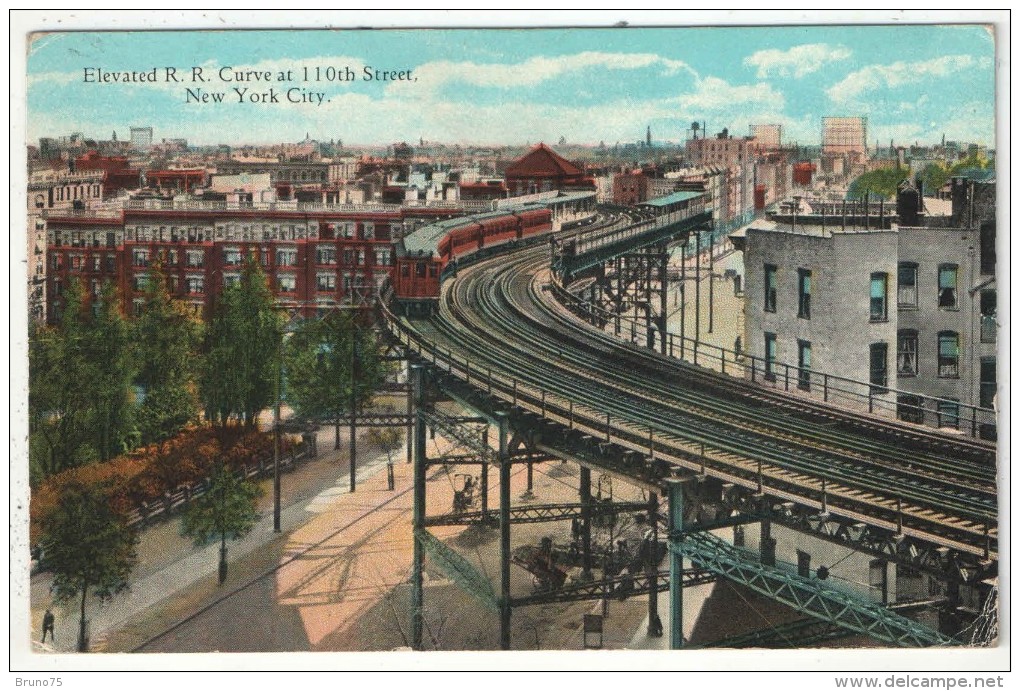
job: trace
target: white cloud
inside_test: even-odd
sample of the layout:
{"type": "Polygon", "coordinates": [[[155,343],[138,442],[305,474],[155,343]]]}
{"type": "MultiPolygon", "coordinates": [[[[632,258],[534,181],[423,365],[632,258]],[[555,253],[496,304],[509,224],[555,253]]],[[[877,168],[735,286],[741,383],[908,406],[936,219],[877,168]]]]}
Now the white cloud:
{"type": "Polygon", "coordinates": [[[930,60],[908,63],[899,61],[889,65],[871,65],[850,73],[844,78],[825,91],[832,101],[842,102],[856,98],[868,91],[883,88],[897,88],[908,84],[917,83],[932,77],[945,77],[964,70],[988,67],[988,59],[976,59],[969,55],[948,55],[930,60]]]}
{"type": "Polygon", "coordinates": [[[687,63],[651,53],[611,53],[595,51],[588,51],[577,54],[552,57],[539,56],[517,63],[478,63],[467,61],[437,61],[425,63],[413,69],[417,83],[399,82],[389,87],[392,92],[427,92],[449,83],[460,83],[473,86],[501,88],[505,89],[531,86],[585,69],[594,68],[610,70],[633,70],[658,66],[667,76],[685,72],[696,78],[697,74],[687,63]]]}
{"type": "Polygon", "coordinates": [[[798,45],[785,51],[776,49],[758,51],[744,59],[744,65],[757,67],[757,78],[765,78],[773,74],[780,76],[800,78],[819,70],[827,63],[844,60],[850,57],[852,51],[842,46],[833,46],[822,43],[798,45]]]}
{"type": "Polygon", "coordinates": [[[685,108],[713,110],[727,109],[736,106],[753,106],[757,108],[781,110],[785,101],[783,95],[766,83],[746,85],[732,85],[722,79],[715,77],[706,77],[698,82],[696,90],[692,93],[681,96],[677,99],[685,108]]]}

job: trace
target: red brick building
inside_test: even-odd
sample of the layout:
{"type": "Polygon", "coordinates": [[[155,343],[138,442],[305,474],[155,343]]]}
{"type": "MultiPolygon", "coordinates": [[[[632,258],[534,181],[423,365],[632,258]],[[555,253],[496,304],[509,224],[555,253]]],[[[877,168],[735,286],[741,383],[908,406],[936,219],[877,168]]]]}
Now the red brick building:
{"type": "Polygon", "coordinates": [[[593,177],[585,173],[580,167],[568,161],[544,144],[539,144],[523,157],[508,166],[504,175],[511,196],[518,196],[554,190],[595,190],[595,182],[593,177]]]}
{"type": "Polygon", "coordinates": [[[105,281],[113,281],[123,297],[126,312],[136,314],[142,304],[146,281],[157,259],[168,276],[172,293],[190,304],[196,313],[208,319],[224,286],[238,280],[245,256],[257,257],[281,306],[308,317],[334,306],[371,304],[381,284],[391,274],[393,262],[393,238],[412,226],[460,213],[449,209],[365,207],[361,210],[337,206],[334,212],[319,207],[313,212],[267,208],[221,209],[214,203],[150,200],[130,203],[126,210],[102,214],[68,214],[47,219],[47,300],[49,321],[59,321],[62,293],[72,279],[79,279],[89,294],[97,294],[105,281]]]}
{"type": "Polygon", "coordinates": [[[207,181],[207,175],[205,169],[168,169],[164,170],[151,170],[146,172],[145,177],[148,186],[163,190],[171,190],[181,192],[190,192],[197,188],[205,185],[207,181]]]}

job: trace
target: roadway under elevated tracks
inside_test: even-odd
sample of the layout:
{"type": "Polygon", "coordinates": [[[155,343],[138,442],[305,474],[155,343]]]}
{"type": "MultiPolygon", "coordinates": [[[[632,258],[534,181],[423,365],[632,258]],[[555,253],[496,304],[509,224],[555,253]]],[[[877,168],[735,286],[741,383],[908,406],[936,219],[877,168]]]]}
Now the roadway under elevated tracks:
{"type": "Polygon", "coordinates": [[[439,310],[429,319],[411,320],[389,316],[391,332],[442,385],[483,412],[508,414],[511,427],[536,451],[580,462],[666,496],[671,481],[685,480],[684,516],[669,536],[759,521],[775,522],[960,584],[995,578],[998,547],[995,446],[798,400],[627,344],[581,321],[557,302],[550,288],[549,254],[545,249],[532,249],[480,262],[444,283],[439,310]]]}

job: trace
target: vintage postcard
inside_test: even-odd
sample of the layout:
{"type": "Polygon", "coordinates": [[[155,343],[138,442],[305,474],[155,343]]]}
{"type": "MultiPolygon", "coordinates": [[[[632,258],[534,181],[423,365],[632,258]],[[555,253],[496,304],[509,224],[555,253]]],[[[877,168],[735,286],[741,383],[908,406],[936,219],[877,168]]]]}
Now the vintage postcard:
{"type": "Polygon", "coordinates": [[[1008,129],[1002,120],[1009,16],[908,14],[820,17],[658,12],[621,19],[602,14],[327,15],[18,16],[13,28],[25,45],[13,64],[12,337],[12,667],[25,670],[138,669],[528,669],[787,670],[857,670],[857,676],[820,675],[818,684],[895,686],[1001,685],[1009,654],[1003,631],[1004,481],[1008,368],[1008,218],[999,197],[1008,189],[1008,129]]]}

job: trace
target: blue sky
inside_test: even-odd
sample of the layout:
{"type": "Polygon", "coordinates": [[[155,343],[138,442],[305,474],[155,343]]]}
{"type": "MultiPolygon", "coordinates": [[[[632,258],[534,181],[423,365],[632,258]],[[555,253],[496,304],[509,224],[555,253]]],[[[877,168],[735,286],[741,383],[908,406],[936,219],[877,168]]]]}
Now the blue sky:
{"type": "Polygon", "coordinates": [[[32,42],[28,56],[28,141],[79,131],[96,138],[127,137],[131,125],[152,125],[155,138],[184,137],[195,144],[299,141],[307,132],[319,140],[338,138],[347,143],[386,143],[419,140],[488,144],[567,140],[574,143],[629,142],[642,138],[649,124],[656,140],[681,141],[691,120],[705,121],[711,133],[727,126],[733,134],[747,134],[749,123],[781,123],[786,139],[817,144],[824,115],[866,115],[869,144],[936,142],[942,137],[994,145],[994,41],[984,26],[901,26],[486,30],[93,32],[48,34],[32,42]],[[113,72],[158,70],[161,80],[154,84],[83,83],[87,66],[113,72]],[[224,83],[217,76],[222,67],[271,71],[270,84],[224,83]],[[303,69],[351,67],[357,82],[303,82],[303,69]],[[411,71],[416,80],[390,83],[360,80],[364,67],[411,71]],[[279,104],[238,103],[235,85],[257,93],[273,87],[279,104]],[[193,66],[202,67],[208,83],[167,83],[161,77],[170,65],[185,79],[193,66]],[[221,103],[186,103],[187,87],[225,94],[221,103]],[[322,93],[323,104],[286,102],[286,90],[316,101],[322,93]],[[293,81],[276,79],[289,69],[293,81]]]}

